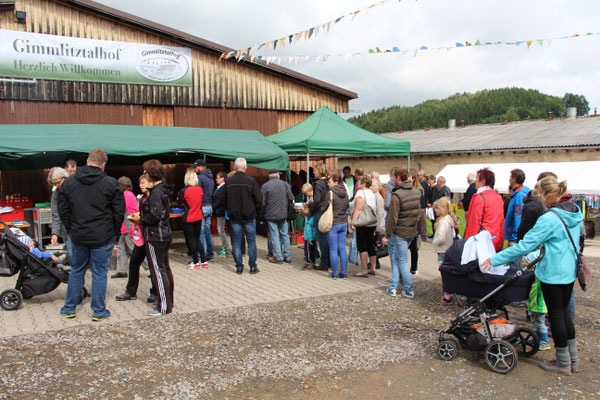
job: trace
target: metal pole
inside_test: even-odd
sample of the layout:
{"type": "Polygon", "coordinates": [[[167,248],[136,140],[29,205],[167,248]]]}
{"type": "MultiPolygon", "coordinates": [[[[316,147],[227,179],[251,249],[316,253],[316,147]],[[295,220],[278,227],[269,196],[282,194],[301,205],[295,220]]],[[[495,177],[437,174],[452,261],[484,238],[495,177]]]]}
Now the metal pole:
{"type": "Polygon", "coordinates": [[[409,172],[410,170],[410,153],[407,158],[408,170],[409,172]]]}
{"type": "Polygon", "coordinates": [[[307,153],[306,156],[306,169],[307,183],[310,183],[310,179],[309,170],[310,169],[309,162],[309,153],[307,153]]]}

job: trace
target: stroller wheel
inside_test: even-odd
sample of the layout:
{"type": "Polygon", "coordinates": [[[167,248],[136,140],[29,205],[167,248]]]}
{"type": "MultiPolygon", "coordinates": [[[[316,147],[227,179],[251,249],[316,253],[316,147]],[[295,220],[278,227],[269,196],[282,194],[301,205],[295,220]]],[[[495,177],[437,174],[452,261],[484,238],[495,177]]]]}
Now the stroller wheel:
{"type": "Polygon", "coordinates": [[[82,289],[79,300],[77,304],[81,304],[83,301],[88,295],[88,290],[84,287],[82,289]]]}
{"type": "Polygon", "coordinates": [[[23,297],[20,291],[15,289],[7,289],[0,294],[0,306],[5,310],[9,311],[18,309],[22,305],[23,297]]]}
{"type": "Polygon", "coordinates": [[[486,346],[485,353],[485,358],[488,365],[494,372],[505,374],[511,371],[516,367],[518,360],[518,356],[517,351],[513,345],[509,342],[504,340],[493,340],[486,346]]]}
{"type": "Polygon", "coordinates": [[[519,355],[526,357],[530,357],[537,353],[539,349],[540,340],[537,335],[532,329],[524,327],[518,327],[516,332],[511,336],[510,341],[517,350],[519,355]]]}
{"type": "Polygon", "coordinates": [[[437,353],[440,358],[445,361],[450,361],[455,358],[458,353],[458,343],[456,339],[452,338],[448,338],[441,341],[440,342],[437,349],[437,353]]]}

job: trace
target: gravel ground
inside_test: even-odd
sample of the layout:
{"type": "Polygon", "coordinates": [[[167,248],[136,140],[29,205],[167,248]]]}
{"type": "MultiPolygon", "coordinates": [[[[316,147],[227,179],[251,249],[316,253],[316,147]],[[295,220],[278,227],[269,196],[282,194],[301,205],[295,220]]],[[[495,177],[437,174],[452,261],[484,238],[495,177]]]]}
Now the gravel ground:
{"type": "MultiPolygon", "coordinates": [[[[583,367],[582,373],[569,377],[546,373],[537,367],[539,360],[551,358],[553,351],[539,353],[531,359],[520,359],[516,370],[505,376],[489,372],[480,352],[462,351],[456,361],[444,362],[436,359],[437,334],[461,310],[456,306],[442,306],[432,303],[439,295],[439,281],[416,280],[418,297],[414,300],[387,297],[381,288],[339,295],[280,302],[218,311],[178,315],[121,323],[106,323],[0,340],[0,360],[4,370],[0,380],[0,398],[39,399],[109,398],[114,399],[251,399],[300,398],[304,399],[389,398],[482,398],[501,395],[505,398],[600,398],[600,384],[597,372],[600,365],[600,319],[597,312],[600,259],[591,259],[594,280],[588,293],[577,292],[578,305],[576,323],[583,367]]],[[[514,322],[525,324],[524,309],[510,309],[514,322]]]]}

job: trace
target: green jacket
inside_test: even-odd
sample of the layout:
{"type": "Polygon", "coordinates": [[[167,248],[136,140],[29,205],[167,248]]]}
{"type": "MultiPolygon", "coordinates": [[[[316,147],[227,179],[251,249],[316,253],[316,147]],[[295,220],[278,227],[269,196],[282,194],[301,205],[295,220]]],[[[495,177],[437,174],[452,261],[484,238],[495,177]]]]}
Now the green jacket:
{"type": "Polygon", "coordinates": [[[527,301],[527,308],[530,312],[543,313],[543,314],[547,313],[547,308],[544,300],[540,282],[537,276],[531,287],[528,300],[527,301]]]}

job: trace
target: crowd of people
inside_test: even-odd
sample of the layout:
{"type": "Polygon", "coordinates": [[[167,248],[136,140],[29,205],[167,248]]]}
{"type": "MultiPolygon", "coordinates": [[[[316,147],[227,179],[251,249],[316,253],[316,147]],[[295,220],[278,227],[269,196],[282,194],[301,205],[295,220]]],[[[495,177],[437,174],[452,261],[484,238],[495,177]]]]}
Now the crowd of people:
{"type": "MultiPolygon", "coordinates": [[[[238,157],[230,174],[219,172],[214,176],[204,160],[196,160],[185,173],[183,189],[177,194],[175,203],[183,208],[183,231],[190,261],[187,269],[206,269],[215,255],[210,217],[215,216],[221,247],[216,255],[232,257],[237,275],[245,271],[243,255],[247,251],[250,275],[258,273],[256,235],[257,221],[262,218],[268,231],[268,258],[271,263],[280,264],[292,262],[289,222],[297,211],[304,216],[304,269],[328,270],[330,279],[348,279],[348,263],[360,264],[360,270],[354,276],[362,279],[376,274],[379,267],[378,253],[387,249],[393,272],[385,293],[395,298],[403,285],[401,294],[411,300],[416,295],[412,278],[418,273],[418,253],[421,242],[431,240],[440,265],[445,254],[459,236],[459,222],[452,208],[452,194],[443,176],[427,176],[424,171],[413,173],[402,167],[390,169],[388,182],[384,185],[375,171],[368,175],[361,169],[328,170],[323,163],[314,166],[314,176],[310,183],[292,182],[301,189],[293,190],[276,169],[269,170],[269,180],[260,187],[255,179],[247,174],[246,160],[238,157]],[[295,207],[293,192],[301,190],[304,197],[302,210],[295,207]],[[427,235],[427,220],[431,220],[432,236],[427,235]]],[[[153,306],[147,313],[154,317],[172,312],[175,285],[169,259],[169,248],[172,241],[170,215],[174,187],[165,181],[165,168],[158,159],[145,161],[138,183],[142,194],[136,197],[129,177],[114,179],[103,172],[108,158],[102,149],[89,152],[86,165],[79,168],[70,160],[64,168],[55,167],[50,170],[47,181],[52,185],[52,245],[64,240],[71,269],[65,302],[60,312],[65,318],[75,318],[86,269],[91,268],[93,321],[102,321],[110,316],[105,300],[109,262],[116,242],[117,249],[115,278],[128,278],[125,291],[116,297],[117,301],[136,300],[141,267],[149,270],[152,286],[148,300],[153,306]]],[[[555,173],[541,173],[533,191],[524,186],[525,174],[521,169],[512,169],[509,179],[511,193],[506,202],[495,189],[496,177],[491,170],[484,168],[466,177],[470,187],[457,205],[465,210],[466,226],[463,237],[468,238],[484,230],[490,233],[496,254],[480,266],[485,270],[505,263],[513,270],[521,267],[521,259],[541,245],[545,245],[545,256],[536,269],[530,299],[525,304],[540,340],[540,350],[548,350],[550,346],[545,320],[548,315],[556,352],[556,360],[542,363],[542,368],[566,374],[580,370],[573,321],[575,305],[573,286],[575,279],[575,258],[570,245],[581,246],[582,218],[578,208],[570,199],[565,182],[558,182],[555,173]]],[[[452,304],[453,293],[444,293],[438,304],[452,304]]]]}

